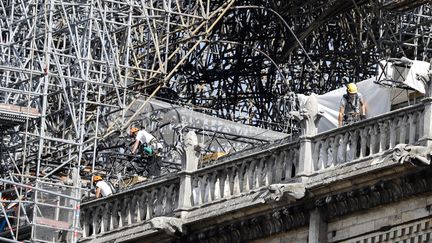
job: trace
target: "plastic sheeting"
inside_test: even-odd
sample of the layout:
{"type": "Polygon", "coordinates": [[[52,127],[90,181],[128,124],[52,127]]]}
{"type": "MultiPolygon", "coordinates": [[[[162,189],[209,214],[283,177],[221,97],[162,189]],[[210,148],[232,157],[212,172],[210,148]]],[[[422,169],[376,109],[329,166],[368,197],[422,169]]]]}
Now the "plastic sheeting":
{"type": "MultiPolygon", "coordinates": [[[[198,137],[199,141],[207,146],[213,151],[223,151],[225,152],[238,151],[243,149],[251,144],[255,144],[263,142],[268,142],[284,138],[288,136],[288,134],[242,124],[222,119],[194,111],[186,107],[175,105],[152,98],[149,102],[134,120],[133,125],[141,128],[145,128],[148,132],[152,132],[158,139],[163,139],[165,143],[171,146],[176,144],[179,140],[181,135],[175,131],[184,127],[192,128],[201,133],[198,137]],[[217,141],[213,139],[213,134],[217,134],[217,141]]],[[[144,100],[137,100],[132,106],[126,117],[130,116],[143,104],[144,100]]]]}
{"type": "Polygon", "coordinates": [[[414,90],[416,90],[423,94],[425,93],[425,84],[422,82],[418,82],[417,75],[427,76],[427,73],[430,67],[430,63],[422,61],[418,61],[410,60],[406,58],[401,59],[395,59],[391,62],[384,61],[380,61],[378,72],[378,76],[377,78],[378,82],[386,82],[384,81],[399,82],[414,90]]]}
{"type": "MultiPolygon", "coordinates": [[[[384,87],[380,85],[374,83],[375,78],[371,78],[357,83],[359,91],[363,96],[366,104],[367,117],[372,117],[390,111],[391,98],[391,94],[390,89],[384,87]]],[[[318,132],[321,132],[338,127],[338,116],[340,101],[342,97],[346,92],[346,88],[340,88],[322,95],[318,95],[317,98],[319,104],[318,106],[318,110],[323,112],[323,116],[320,120],[318,126],[318,132]]],[[[308,98],[307,96],[303,96],[299,99],[303,100],[308,98]]]]}
{"type": "MultiPolygon", "coordinates": [[[[357,83],[359,91],[363,96],[366,104],[366,112],[367,118],[373,117],[390,111],[391,105],[409,101],[409,94],[417,91],[424,94],[425,90],[425,84],[417,79],[417,75],[426,76],[430,67],[429,63],[421,61],[413,61],[404,59],[405,62],[411,62],[408,68],[402,68],[397,67],[391,63],[381,62],[379,73],[381,75],[357,83]],[[375,83],[377,81],[388,81],[386,86],[375,83]],[[414,90],[408,91],[406,87],[414,90]],[[404,89],[399,87],[405,87],[404,89]]],[[[318,110],[323,112],[323,116],[319,122],[318,127],[318,132],[323,132],[332,129],[337,128],[338,124],[338,114],[341,97],[346,93],[346,88],[343,87],[322,95],[317,96],[318,104],[318,110]]],[[[300,104],[304,104],[309,97],[304,95],[299,95],[300,104]]]]}

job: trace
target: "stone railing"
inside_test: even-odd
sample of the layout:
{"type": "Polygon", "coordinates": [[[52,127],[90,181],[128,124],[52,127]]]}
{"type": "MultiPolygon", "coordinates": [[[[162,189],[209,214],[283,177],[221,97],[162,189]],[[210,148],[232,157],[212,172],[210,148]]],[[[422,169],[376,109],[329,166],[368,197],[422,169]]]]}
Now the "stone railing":
{"type": "Polygon", "coordinates": [[[305,125],[303,134],[297,142],[282,142],[222,159],[219,163],[198,169],[199,154],[200,148],[196,135],[192,132],[186,134],[182,166],[182,171],[173,177],[161,181],[157,181],[105,198],[82,204],[82,226],[84,239],[102,234],[122,227],[151,219],[158,216],[167,216],[182,217],[189,212],[221,200],[225,200],[271,184],[305,181],[311,176],[322,171],[348,162],[353,163],[373,158],[393,148],[398,144],[416,144],[432,146],[432,99],[425,99],[423,103],[394,111],[383,115],[365,120],[352,125],[317,134],[314,122],[318,116],[302,111],[299,115],[305,125]]]}
{"type": "Polygon", "coordinates": [[[83,232],[83,238],[95,236],[126,226],[141,222],[160,216],[167,216],[174,215],[174,210],[178,207],[179,189],[179,177],[164,180],[161,182],[156,182],[116,194],[112,196],[85,203],[81,205],[82,211],[81,225],[83,232]]]}
{"type": "Polygon", "coordinates": [[[317,171],[341,164],[375,155],[395,147],[395,145],[403,143],[408,144],[415,144],[423,135],[423,115],[424,105],[421,104],[412,106],[392,112],[348,126],[342,128],[336,129],[314,136],[312,140],[313,166],[313,170],[317,171]]]}
{"type": "Polygon", "coordinates": [[[276,183],[288,182],[295,174],[298,167],[299,159],[299,142],[287,144],[278,147],[274,147],[269,150],[260,150],[259,152],[247,154],[247,156],[241,157],[198,170],[192,175],[192,206],[200,205],[224,198],[235,196],[254,189],[276,183]]]}

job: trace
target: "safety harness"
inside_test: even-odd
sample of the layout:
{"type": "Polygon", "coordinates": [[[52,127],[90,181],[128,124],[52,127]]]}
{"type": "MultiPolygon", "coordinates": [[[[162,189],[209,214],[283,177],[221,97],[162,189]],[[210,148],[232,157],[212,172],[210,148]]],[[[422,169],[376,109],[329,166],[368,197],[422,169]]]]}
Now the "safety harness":
{"type": "MultiPolygon", "coordinates": [[[[355,94],[355,96],[351,98],[350,95],[346,94],[342,97],[347,101],[347,105],[349,105],[351,111],[347,113],[345,112],[344,111],[343,123],[344,125],[348,125],[361,120],[360,111],[360,106],[359,106],[361,102],[359,97],[358,94],[355,94]]],[[[346,108],[345,111],[347,110],[346,108]]]]}

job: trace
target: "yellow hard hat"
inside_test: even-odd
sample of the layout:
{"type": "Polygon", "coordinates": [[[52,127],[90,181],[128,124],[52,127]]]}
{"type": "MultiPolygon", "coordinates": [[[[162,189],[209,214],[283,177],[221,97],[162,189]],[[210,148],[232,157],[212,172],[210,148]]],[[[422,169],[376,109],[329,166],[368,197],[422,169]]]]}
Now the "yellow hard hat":
{"type": "Polygon", "coordinates": [[[97,175],[95,176],[93,176],[93,181],[96,182],[102,180],[102,177],[97,175]]]}
{"type": "Polygon", "coordinates": [[[137,132],[139,131],[139,129],[135,127],[131,127],[130,130],[130,134],[132,135],[137,132]]]}
{"type": "Polygon", "coordinates": [[[358,89],[355,83],[349,83],[347,86],[347,92],[351,94],[353,94],[357,93],[358,89]]]}

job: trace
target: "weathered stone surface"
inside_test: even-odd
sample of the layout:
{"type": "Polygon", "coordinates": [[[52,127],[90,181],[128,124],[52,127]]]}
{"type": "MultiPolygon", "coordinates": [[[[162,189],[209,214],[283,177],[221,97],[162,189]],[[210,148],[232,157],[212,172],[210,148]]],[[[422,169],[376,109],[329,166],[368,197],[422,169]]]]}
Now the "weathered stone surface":
{"type": "Polygon", "coordinates": [[[290,184],[273,184],[268,186],[268,190],[269,194],[263,199],[266,201],[272,200],[274,201],[278,201],[284,198],[289,201],[295,201],[296,199],[300,199],[304,197],[305,195],[305,184],[303,183],[292,183],[290,184]]]}
{"type": "Polygon", "coordinates": [[[146,242],[169,242],[173,236],[178,235],[183,231],[182,226],[182,222],[179,218],[165,217],[157,217],[144,222],[133,224],[116,229],[106,233],[95,236],[85,238],[80,241],[81,242],[103,243],[108,242],[125,242],[133,240],[142,239],[147,239],[146,242]]]}
{"type": "MultiPolygon", "coordinates": [[[[324,242],[322,235],[326,235],[329,242],[336,239],[355,239],[360,231],[371,236],[367,240],[384,236],[372,233],[377,230],[387,231],[390,222],[394,224],[404,224],[430,213],[432,199],[412,201],[407,205],[394,208],[390,205],[432,192],[432,171],[429,167],[431,148],[417,141],[422,135],[425,104],[419,104],[369,120],[314,136],[304,137],[299,142],[279,143],[223,159],[219,162],[197,170],[196,144],[191,138],[188,147],[191,156],[185,156],[183,171],[173,178],[145,185],[127,192],[117,194],[104,200],[97,200],[83,205],[83,218],[84,240],[94,239],[149,240],[156,239],[164,241],[193,242],[239,242],[285,235],[300,228],[309,227],[308,237],[311,242],[324,242]],[[175,209],[179,218],[170,223],[160,217],[173,216],[175,209]],[[374,216],[362,213],[376,209],[380,211],[374,216]],[[308,161],[312,162],[309,167],[304,164],[308,161]]],[[[398,237],[385,234],[387,238],[398,237]]]]}
{"type": "Polygon", "coordinates": [[[399,144],[394,148],[393,153],[393,160],[398,162],[402,164],[407,162],[416,164],[417,165],[430,165],[431,159],[431,152],[430,148],[423,146],[416,146],[404,144],[399,144]]]}

